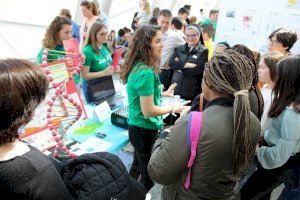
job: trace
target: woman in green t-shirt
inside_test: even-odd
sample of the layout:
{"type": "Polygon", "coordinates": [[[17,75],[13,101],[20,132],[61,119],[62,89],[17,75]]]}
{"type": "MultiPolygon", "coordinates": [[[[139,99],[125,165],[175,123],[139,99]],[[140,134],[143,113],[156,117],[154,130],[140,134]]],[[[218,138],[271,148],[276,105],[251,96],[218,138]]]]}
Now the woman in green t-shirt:
{"type": "MultiPolygon", "coordinates": [[[[70,19],[66,17],[64,17],[56,16],[55,18],[48,27],[46,31],[44,39],[42,41],[42,47],[39,52],[37,58],[37,63],[40,64],[42,63],[42,57],[44,48],[52,49],[59,51],[64,51],[63,40],[68,40],[72,38],[72,23],[70,19]]],[[[65,57],[63,53],[59,53],[49,52],[47,59],[48,62],[52,62],[57,60],[61,57],[65,57]]]]}
{"type": "Polygon", "coordinates": [[[88,83],[90,80],[94,80],[101,77],[107,76],[111,76],[114,71],[111,65],[112,61],[111,55],[106,45],[107,39],[108,38],[107,34],[107,30],[104,24],[100,22],[94,22],[88,31],[88,35],[84,43],[83,48],[83,53],[85,57],[85,61],[84,66],[82,70],[82,76],[83,82],[82,84],[83,88],[83,92],[87,103],[93,102],[93,96],[90,87],[88,83]]]}
{"type": "Polygon", "coordinates": [[[150,190],[153,185],[153,181],[150,178],[147,172],[147,167],[151,154],[152,147],[157,137],[158,130],[162,127],[162,115],[169,113],[179,113],[186,107],[180,104],[164,106],[160,106],[160,96],[172,96],[172,91],[176,85],[172,85],[166,92],[161,93],[161,84],[158,76],[159,70],[159,63],[163,46],[162,41],[162,33],[159,26],[143,25],[134,32],[131,42],[130,41],[128,50],[126,54],[125,59],[120,71],[120,77],[123,83],[128,85],[126,86],[128,97],[128,101],[129,105],[128,110],[129,137],[130,141],[134,147],[135,155],[130,174],[136,178],[139,176],[133,170],[135,164],[138,163],[139,172],[141,176],[141,181],[147,190],[150,190]]]}

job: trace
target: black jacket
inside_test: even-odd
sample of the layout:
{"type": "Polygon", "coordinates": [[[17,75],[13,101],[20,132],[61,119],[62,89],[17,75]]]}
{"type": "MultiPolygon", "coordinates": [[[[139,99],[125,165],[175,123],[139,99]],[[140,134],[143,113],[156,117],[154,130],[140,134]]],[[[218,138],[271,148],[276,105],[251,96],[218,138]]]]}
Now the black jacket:
{"type": "Polygon", "coordinates": [[[100,153],[84,154],[68,161],[64,165],[62,175],[65,183],[70,193],[75,199],[96,200],[109,200],[107,199],[121,200],[132,199],[132,195],[137,199],[145,199],[146,192],[143,186],[139,183],[131,178],[130,177],[124,165],[120,159],[115,155],[105,152],[100,153]]]}
{"type": "Polygon", "coordinates": [[[169,64],[174,71],[172,79],[172,83],[176,82],[177,86],[174,92],[175,95],[179,95],[183,98],[189,100],[193,100],[197,94],[201,93],[201,83],[203,75],[204,67],[205,64],[208,60],[208,49],[205,48],[204,45],[200,44],[189,52],[190,48],[187,44],[182,45],[175,49],[173,54],[170,59],[169,64]],[[187,62],[192,63],[198,65],[193,68],[184,68],[184,66],[187,62]]]}

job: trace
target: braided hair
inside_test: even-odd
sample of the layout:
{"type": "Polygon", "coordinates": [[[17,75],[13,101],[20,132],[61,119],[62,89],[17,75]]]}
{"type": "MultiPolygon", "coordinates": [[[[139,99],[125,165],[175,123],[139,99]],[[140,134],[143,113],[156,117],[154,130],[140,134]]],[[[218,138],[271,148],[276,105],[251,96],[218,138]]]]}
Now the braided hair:
{"type": "Polygon", "coordinates": [[[252,64],[251,61],[235,51],[230,49],[223,52],[219,52],[214,55],[210,62],[207,63],[205,71],[204,80],[207,86],[212,90],[219,94],[223,94],[231,96],[234,98],[233,112],[234,118],[234,127],[233,146],[232,150],[234,163],[233,164],[233,173],[238,176],[243,170],[249,167],[248,161],[252,158],[255,148],[252,144],[250,133],[250,105],[248,96],[248,92],[251,87],[253,78],[252,64]]]}
{"type": "Polygon", "coordinates": [[[257,116],[259,120],[260,120],[263,113],[263,109],[264,105],[263,97],[259,88],[258,85],[259,78],[258,77],[258,64],[252,51],[247,47],[245,45],[237,44],[232,47],[232,49],[241,54],[247,57],[253,64],[254,65],[251,65],[253,73],[253,79],[252,86],[250,91],[253,90],[258,100],[258,111],[257,116]]]}

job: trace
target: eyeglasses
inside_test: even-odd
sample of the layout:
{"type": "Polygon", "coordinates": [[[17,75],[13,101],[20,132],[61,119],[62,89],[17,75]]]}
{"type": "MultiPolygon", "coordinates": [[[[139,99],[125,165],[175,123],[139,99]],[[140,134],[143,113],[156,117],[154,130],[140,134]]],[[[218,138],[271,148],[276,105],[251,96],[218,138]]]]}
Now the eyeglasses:
{"type": "Polygon", "coordinates": [[[200,37],[196,34],[192,34],[190,35],[186,34],[186,38],[195,38],[200,37]]]}
{"type": "Polygon", "coordinates": [[[276,40],[272,40],[271,38],[268,38],[269,43],[273,44],[271,45],[279,44],[280,42],[276,40]]]}
{"type": "Polygon", "coordinates": [[[97,33],[96,36],[105,37],[108,35],[108,32],[104,32],[106,33],[97,33]]]}

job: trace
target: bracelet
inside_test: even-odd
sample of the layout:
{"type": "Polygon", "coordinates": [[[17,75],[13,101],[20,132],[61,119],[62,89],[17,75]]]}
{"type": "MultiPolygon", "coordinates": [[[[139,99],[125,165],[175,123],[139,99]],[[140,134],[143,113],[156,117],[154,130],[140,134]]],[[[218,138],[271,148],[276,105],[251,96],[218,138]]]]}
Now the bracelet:
{"type": "Polygon", "coordinates": [[[171,106],[171,112],[170,113],[174,116],[176,116],[175,111],[175,109],[173,105],[169,105],[171,106]]]}

